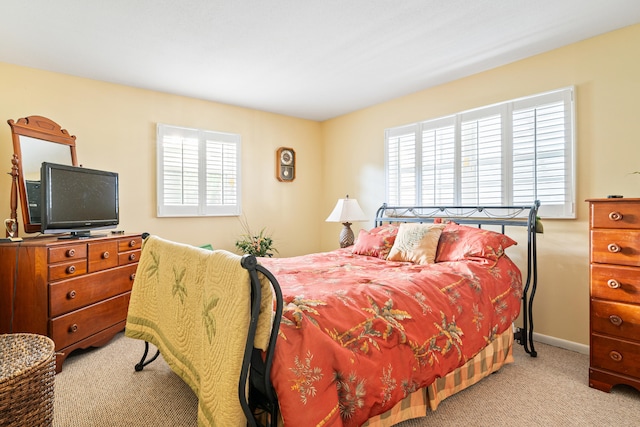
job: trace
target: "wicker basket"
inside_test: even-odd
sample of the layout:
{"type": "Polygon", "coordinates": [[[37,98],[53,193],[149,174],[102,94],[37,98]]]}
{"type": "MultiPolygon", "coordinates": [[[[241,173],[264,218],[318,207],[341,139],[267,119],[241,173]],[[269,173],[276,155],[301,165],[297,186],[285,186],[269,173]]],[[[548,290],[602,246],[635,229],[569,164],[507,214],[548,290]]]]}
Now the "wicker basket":
{"type": "Polygon", "coordinates": [[[20,333],[0,335],[0,426],[22,427],[27,426],[52,426],[53,422],[54,397],[55,355],[54,343],[50,338],[40,335],[20,333]]]}

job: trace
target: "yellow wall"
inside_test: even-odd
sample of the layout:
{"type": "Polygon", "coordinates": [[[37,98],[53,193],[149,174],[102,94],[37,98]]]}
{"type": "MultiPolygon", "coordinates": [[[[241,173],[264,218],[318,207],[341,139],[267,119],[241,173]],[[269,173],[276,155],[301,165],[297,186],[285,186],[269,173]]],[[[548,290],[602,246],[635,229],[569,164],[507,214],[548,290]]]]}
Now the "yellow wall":
{"type": "MultiPolygon", "coordinates": [[[[254,229],[267,226],[273,233],[282,257],[336,248],[340,225],[323,222],[338,198],[347,194],[358,199],[365,212],[372,217],[384,198],[383,129],[571,85],[576,85],[577,133],[577,220],[545,220],[545,234],[538,239],[540,280],[535,305],[535,330],[541,334],[588,345],[588,213],[585,199],[615,194],[640,197],[640,175],[629,175],[640,168],[640,107],[640,55],[636,54],[640,41],[640,24],[489,71],[374,106],[321,123],[68,76],[0,63],[0,116],[7,120],[36,114],[49,117],[78,137],[78,157],[83,166],[118,171],[121,176],[121,227],[128,231],[146,231],[188,244],[212,243],[215,247],[233,250],[233,242],[241,230],[237,218],[199,218],[177,219],[155,217],[155,124],[161,123],[239,133],[243,139],[243,209],[254,229]],[[288,145],[296,150],[298,165],[295,183],[280,183],[274,177],[275,149],[288,145]]],[[[6,159],[6,171],[10,169],[11,148],[9,126],[0,124],[0,159],[6,159]]],[[[0,205],[9,206],[9,176],[0,182],[0,205]]],[[[522,263],[522,248],[516,248],[511,256],[522,263]]],[[[373,225],[368,222],[353,225],[354,231],[373,225]]]]}
{"type": "MultiPolygon", "coordinates": [[[[588,211],[585,199],[617,194],[632,197],[640,197],[640,175],[629,174],[640,169],[640,57],[640,25],[635,25],[505,66],[364,109],[323,123],[325,172],[325,205],[346,189],[358,199],[366,213],[372,214],[384,198],[384,170],[383,131],[387,128],[572,85],[576,86],[576,110],[577,220],[544,220],[545,233],[538,238],[540,280],[534,307],[535,331],[541,334],[588,345],[589,258],[588,211]]],[[[324,233],[322,247],[327,250],[332,244],[332,235],[324,233]]],[[[521,261],[523,255],[517,251],[513,256],[521,261]]]]}
{"type": "MultiPolygon", "coordinates": [[[[253,230],[267,226],[282,256],[318,251],[320,244],[320,232],[317,226],[309,226],[323,222],[326,209],[321,209],[318,192],[322,187],[321,125],[317,122],[117,85],[0,63],[0,117],[5,124],[0,123],[0,159],[5,159],[5,170],[9,172],[12,149],[10,129],[5,120],[34,115],[49,117],[77,137],[77,151],[79,163],[86,167],[116,171],[120,174],[120,200],[121,228],[127,231],[145,231],[174,240],[192,244],[210,243],[215,247],[234,251],[234,240],[242,231],[238,217],[176,218],[156,218],[155,213],[156,200],[155,173],[156,154],[155,145],[156,123],[161,123],[242,134],[242,196],[243,210],[253,230]],[[275,179],[275,152],[280,145],[296,149],[298,167],[295,182],[281,183],[275,179]]],[[[10,177],[5,175],[0,181],[0,206],[5,206],[5,218],[9,216],[10,177]]]]}

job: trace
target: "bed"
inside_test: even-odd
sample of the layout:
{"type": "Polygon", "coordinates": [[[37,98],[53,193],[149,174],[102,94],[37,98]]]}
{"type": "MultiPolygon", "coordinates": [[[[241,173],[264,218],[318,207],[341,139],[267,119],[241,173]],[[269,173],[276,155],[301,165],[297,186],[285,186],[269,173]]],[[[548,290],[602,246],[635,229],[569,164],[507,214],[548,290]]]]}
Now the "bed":
{"type": "Polygon", "coordinates": [[[354,247],[290,258],[239,257],[220,251],[210,252],[154,237],[146,238],[131,298],[126,335],[146,341],[145,354],[135,370],[141,370],[158,355],[147,361],[148,342],[154,343],[172,369],[189,384],[199,397],[199,425],[304,426],[389,426],[436,409],[439,402],[511,362],[514,339],[534,358],[532,304],[536,286],[536,224],[538,201],[530,206],[480,207],[404,207],[383,205],[377,212],[373,230],[361,230],[354,247]],[[525,243],[525,276],[504,251],[517,243],[504,232],[514,226],[525,243]],[[175,281],[191,275],[199,283],[176,287],[175,281]],[[167,285],[156,278],[162,266],[167,269],[167,285]],[[225,292],[231,293],[228,303],[220,296],[225,292]],[[162,250],[178,251],[162,257],[162,250]],[[518,318],[523,327],[513,326],[518,318]]]}

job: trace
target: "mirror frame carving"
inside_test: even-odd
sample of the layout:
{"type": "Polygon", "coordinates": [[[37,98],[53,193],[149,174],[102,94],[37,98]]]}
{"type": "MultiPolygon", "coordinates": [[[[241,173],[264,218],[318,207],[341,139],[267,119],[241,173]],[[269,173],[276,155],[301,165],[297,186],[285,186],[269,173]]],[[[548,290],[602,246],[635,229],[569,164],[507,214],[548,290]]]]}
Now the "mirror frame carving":
{"type": "Polygon", "coordinates": [[[69,135],[69,132],[53,121],[47,118],[40,116],[28,116],[28,117],[18,119],[15,123],[11,118],[8,123],[11,128],[14,152],[12,160],[12,169],[11,173],[12,178],[11,199],[11,219],[17,221],[18,192],[20,196],[20,204],[22,215],[24,232],[29,233],[40,232],[40,223],[32,223],[29,213],[27,193],[26,180],[22,172],[22,150],[20,136],[26,136],[49,142],[68,146],[70,151],[71,165],[78,166],[76,151],[76,135],[69,135]]]}

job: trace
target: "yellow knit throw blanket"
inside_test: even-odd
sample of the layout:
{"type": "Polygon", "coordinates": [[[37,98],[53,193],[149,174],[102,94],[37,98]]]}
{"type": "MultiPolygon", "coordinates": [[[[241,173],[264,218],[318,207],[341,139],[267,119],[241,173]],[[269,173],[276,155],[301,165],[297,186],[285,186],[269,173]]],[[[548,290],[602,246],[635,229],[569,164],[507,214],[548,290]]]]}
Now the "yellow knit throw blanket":
{"type": "MultiPolygon", "coordinates": [[[[144,243],[131,295],[125,335],[150,342],[158,348],[171,369],[190,386],[199,399],[198,422],[199,426],[245,426],[246,422],[238,397],[238,385],[250,316],[250,281],[248,271],[241,267],[239,256],[223,250],[210,251],[149,236],[144,243]]],[[[262,278],[261,312],[254,346],[266,350],[272,319],[272,292],[266,279],[262,278]]]]}

